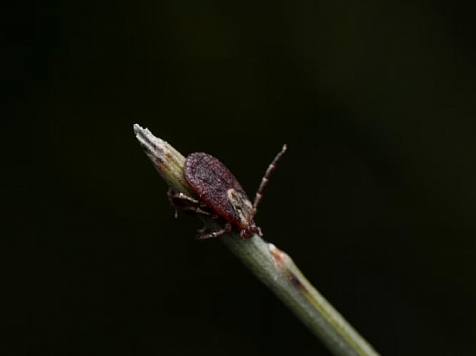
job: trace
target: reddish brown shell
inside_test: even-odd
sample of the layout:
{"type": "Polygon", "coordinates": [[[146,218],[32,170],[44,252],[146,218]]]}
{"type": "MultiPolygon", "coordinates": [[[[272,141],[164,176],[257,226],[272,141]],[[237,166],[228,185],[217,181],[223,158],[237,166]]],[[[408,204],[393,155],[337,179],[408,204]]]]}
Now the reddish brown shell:
{"type": "Polygon", "coordinates": [[[252,205],[243,189],[229,170],[216,158],[208,154],[201,152],[197,152],[189,155],[186,160],[184,170],[184,176],[187,182],[207,205],[226,220],[234,224],[243,229],[253,224],[253,220],[251,217],[252,209],[252,205]]]}

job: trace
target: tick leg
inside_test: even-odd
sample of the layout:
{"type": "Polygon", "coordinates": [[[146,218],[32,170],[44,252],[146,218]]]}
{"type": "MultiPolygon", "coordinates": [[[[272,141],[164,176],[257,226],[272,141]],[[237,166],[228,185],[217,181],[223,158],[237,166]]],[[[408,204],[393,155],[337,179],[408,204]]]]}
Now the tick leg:
{"type": "Polygon", "coordinates": [[[207,216],[212,218],[215,216],[211,214],[211,213],[201,209],[202,208],[191,206],[185,206],[181,208],[183,211],[188,212],[194,213],[198,215],[200,215],[207,216]]]}
{"type": "Polygon", "coordinates": [[[206,210],[207,206],[203,203],[197,200],[182,193],[176,193],[171,189],[169,189],[167,194],[169,202],[175,211],[175,219],[178,215],[178,210],[182,210],[188,212],[210,217],[215,219],[216,214],[210,212],[206,210]]]}
{"type": "Polygon", "coordinates": [[[226,233],[231,231],[232,227],[231,223],[227,223],[223,229],[213,232],[206,234],[204,234],[206,228],[199,230],[199,235],[197,238],[197,240],[204,240],[218,237],[226,233]]]}
{"type": "Polygon", "coordinates": [[[287,148],[286,144],[284,144],[281,151],[279,152],[268,167],[262,179],[254,199],[253,208],[251,215],[251,219],[252,218],[256,215],[257,209],[258,206],[262,198],[263,192],[269,180],[269,177],[276,167],[277,162],[279,161],[285,152],[287,148]]]}
{"type": "Polygon", "coordinates": [[[176,192],[172,189],[170,187],[167,193],[171,205],[174,205],[174,199],[181,200],[179,201],[189,202],[196,205],[200,205],[200,202],[197,200],[180,192],[181,193],[174,193],[176,192]]]}

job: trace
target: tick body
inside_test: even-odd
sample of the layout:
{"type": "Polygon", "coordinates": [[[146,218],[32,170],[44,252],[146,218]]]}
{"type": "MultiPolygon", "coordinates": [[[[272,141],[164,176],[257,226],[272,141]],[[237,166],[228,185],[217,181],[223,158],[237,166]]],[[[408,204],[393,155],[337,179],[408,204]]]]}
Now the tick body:
{"type": "Polygon", "coordinates": [[[206,234],[204,229],[200,230],[199,240],[217,237],[236,228],[242,238],[248,238],[255,234],[262,236],[261,229],[255,224],[254,219],[257,211],[257,207],[261,200],[263,191],[276,164],[286,150],[286,144],[269,166],[262,180],[252,204],[245,192],[231,172],[217,158],[202,152],[191,153],[186,159],[184,170],[184,178],[200,198],[196,200],[182,194],[169,193],[170,201],[176,209],[178,205],[183,209],[216,218],[221,217],[226,223],[223,229],[206,234]]]}

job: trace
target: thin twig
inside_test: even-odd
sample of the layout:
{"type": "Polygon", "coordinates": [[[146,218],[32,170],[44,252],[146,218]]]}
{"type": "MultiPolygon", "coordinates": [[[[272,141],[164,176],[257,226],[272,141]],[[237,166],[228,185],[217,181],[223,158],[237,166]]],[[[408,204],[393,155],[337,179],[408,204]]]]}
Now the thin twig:
{"type": "MultiPolygon", "coordinates": [[[[232,232],[220,237],[221,241],[266,285],[291,309],[294,313],[330,350],[333,354],[344,356],[356,355],[374,356],[378,355],[369,343],[364,339],[357,332],[308,281],[287,254],[256,235],[248,239],[242,239],[236,233],[232,232]]],[[[164,179],[175,191],[194,196],[194,193],[183,177],[183,170],[185,158],[168,143],[154,136],[148,129],[144,129],[135,123],[134,130],[137,138],[158,171],[164,179]]],[[[205,219],[206,224],[215,231],[218,227],[215,222],[209,219],[205,219]]]]}

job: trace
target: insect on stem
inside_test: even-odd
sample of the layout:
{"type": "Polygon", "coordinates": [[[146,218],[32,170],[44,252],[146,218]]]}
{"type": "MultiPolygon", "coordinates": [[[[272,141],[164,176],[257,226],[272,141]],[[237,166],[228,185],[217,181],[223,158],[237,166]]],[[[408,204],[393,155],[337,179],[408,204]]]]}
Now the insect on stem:
{"type": "Polygon", "coordinates": [[[213,219],[219,219],[226,223],[225,228],[206,234],[204,230],[199,231],[199,240],[215,238],[231,231],[233,227],[237,229],[241,238],[246,239],[254,235],[262,236],[262,231],[253,220],[257,211],[257,207],[262,198],[262,194],[270,175],[275,168],[277,162],[285,152],[286,144],[282,149],[268,167],[257,192],[254,205],[250,201],[243,189],[231,172],[216,158],[204,152],[195,152],[187,156],[183,170],[183,177],[199,198],[198,200],[179,192],[179,193],[169,189],[168,198],[176,213],[178,209],[191,213],[209,217],[213,219]]]}

